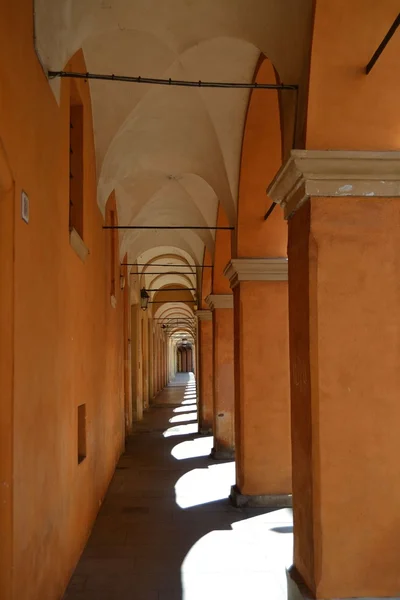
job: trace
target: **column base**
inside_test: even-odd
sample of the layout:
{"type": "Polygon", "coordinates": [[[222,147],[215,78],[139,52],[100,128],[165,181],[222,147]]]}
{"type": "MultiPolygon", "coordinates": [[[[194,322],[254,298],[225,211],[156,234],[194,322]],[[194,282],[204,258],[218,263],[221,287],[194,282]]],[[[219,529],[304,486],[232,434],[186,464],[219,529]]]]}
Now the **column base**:
{"type": "Polygon", "coordinates": [[[231,487],[230,500],[233,506],[240,508],[251,507],[257,507],[274,508],[278,509],[283,508],[292,508],[292,496],[288,494],[274,494],[252,495],[248,495],[242,494],[236,485],[231,487]]]}
{"type": "Polygon", "coordinates": [[[212,435],[212,428],[208,427],[203,427],[199,428],[199,434],[203,436],[208,436],[212,435]]]}
{"type": "Polygon", "coordinates": [[[214,446],[211,451],[210,457],[215,460],[234,460],[235,456],[235,451],[232,449],[217,450],[214,446]]]}
{"type": "MultiPolygon", "coordinates": [[[[290,569],[286,570],[287,578],[287,596],[288,600],[313,600],[315,597],[309,590],[302,580],[301,577],[293,565],[290,569]]],[[[330,598],[324,597],[324,600],[384,600],[400,600],[400,597],[372,597],[354,597],[330,598]]]]}

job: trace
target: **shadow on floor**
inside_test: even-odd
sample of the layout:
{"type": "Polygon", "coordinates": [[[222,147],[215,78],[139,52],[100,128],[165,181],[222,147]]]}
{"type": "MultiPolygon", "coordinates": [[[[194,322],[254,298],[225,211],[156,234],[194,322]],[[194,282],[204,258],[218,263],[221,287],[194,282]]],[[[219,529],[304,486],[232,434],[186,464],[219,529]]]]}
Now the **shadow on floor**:
{"type": "Polygon", "coordinates": [[[127,441],[125,454],[121,458],[91,535],[66,592],[64,600],[192,600],[255,599],[286,600],[285,567],[292,563],[291,511],[287,509],[268,512],[262,509],[238,509],[231,506],[227,498],[234,479],[234,462],[214,462],[209,456],[213,438],[199,436],[193,416],[195,408],[195,383],[193,377],[181,375],[157,397],[154,405],[127,441]]]}

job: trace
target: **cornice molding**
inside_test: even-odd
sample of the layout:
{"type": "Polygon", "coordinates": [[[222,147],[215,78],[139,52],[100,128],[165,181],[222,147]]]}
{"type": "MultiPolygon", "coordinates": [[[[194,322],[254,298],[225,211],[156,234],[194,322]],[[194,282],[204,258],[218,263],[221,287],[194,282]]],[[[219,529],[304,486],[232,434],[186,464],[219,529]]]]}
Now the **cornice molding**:
{"type": "Polygon", "coordinates": [[[284,257],[277,257],[275,258],[239,258],[233,259],[229,262],[224,271],[224,275],[229,279],[231,289],[233,289],[242,281],[288,281],[288,260],[284,257]]]}
{"type": "Polygon", "coordinates": [[[89,250],[75,228],[70,229],[70,244],[73,249],[80,259],[85,262],[89,254],[89,250]]]}
{"type": "Polygon", "coordinates": [[[209,309],[200,309],[195,312],[195,315],[198,317],[199,321],[212,321],[212,311],[209,309]]]}
{"type": "Polygon", "coordinates": [[[233,294],[209,294],[205,300],[209,306],[211,310],[218,309],[228,309],[233,308],[233,294]]]}
{"type": "Polygon", "coordinates": [[[395,197],[400,196],[400,151],[384,151],[380,152],[364,151],[310,150],[292,150],[289,158],[276,175],[267,189],[267,195],[284,209],[285,218],[289,218],[300,206],[312,196],[321,197],[395,197]]]}

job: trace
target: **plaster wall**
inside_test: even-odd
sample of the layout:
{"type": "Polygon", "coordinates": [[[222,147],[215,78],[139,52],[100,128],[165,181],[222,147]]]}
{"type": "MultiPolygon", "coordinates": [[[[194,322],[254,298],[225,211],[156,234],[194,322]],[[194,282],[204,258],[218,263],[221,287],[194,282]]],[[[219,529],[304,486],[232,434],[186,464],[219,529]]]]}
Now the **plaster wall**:
{"type": "Polygon", "coordinates": [[[388,31],[399,11],[399,0],[386,0],[378,5],[372,0],[355,0],[351,2],[344,0],[316,0],[312,48],[307,121],[306,149],[399,150],[400,124],[398,116],[400,85],[398,70],[400,51],[400,37],[398,31],[392,38],[369,75],[365,75],[365,67],[388,31]]]}
{"type": "Polygon", "coordinates": [[[298,323],[291,334],[292,368],[293,397],[294,521],[296,534],[295,563],[317,598],[336,597],[396,597],[400,581],[396,558],[398,546],[397,524],[400,489],[398,478],[398,393],[400,382],[398,367],[399,355],[398,347],[399,325],[397,317],[399,287],[397,276],[400,239],[396,226],[400,213],[399,200],[387,198],[313,198],[309,207],[302,208],[293,220],[293,238],[289,250],[289,262],[293,258],[292,270],[307,279],[308,294],[303,291],[304,286],[291,289],[291,317],[298,316],[298,323]],[[305,228],[307,218],[310,224],[308,239],[299,227],[302,220],[305,228]]]}
{"type": "MultiPolygon", "coordinates": [[[[234,351],[233,308],[214,308],[213,313],[213,329],[214,349],[213,354],[214,372],[214,405],[213,409],[214,415],[214,444],[216,451],[230,451],[234,449],[234,351]]],[[[232,294],[228,280],[223,274],[224,269],[231,257],[231,231],[218,230],[216,234],[216,242],[213,273],[212,288],[212,294],[232,294]]],[[[222,206],[219,205],[217,221],[217,226],[225,226],[229,224],[222,206]]]]}
{"type": "MultiPolygon", "coordinates": [[[[290,407],[289,390],[288,309],[287,281],[239,281],[234,290],[235,366],[235,403],[237,484],[242,494],[253,495],[287,494],[291,492],[290,407]]],[[[237,235],[233,249],[234,256],[239,258],[254,257],[285,257],[287,252],[287,225],[280,210],[275,209],[265,221],[264,216],[271,203],[264,190],[281,165],[282,143],[280,110],[278,92],[272,91],[263,94],[261,90],[253,90],[250,97],[242,148],[239,194],[237,235]]],[[[273,66],[268,59],[261,59],[254,78],[259,83],[276,83],[277,79],[273,66]]]]}
{"type": "MultiPolygon", "coordinates": [[[[13,351],[7,355],[6,370],[13,366],[13,379],[5,379],[5,402],[13,403],[13,444],[2,458],[13,471],[12,529],[2,529],[0,546],[12,551],[13,580],[5,573],[5,592],[0,597],[21,600],[56,598],[61,596],[85,542],[123,446],[124,432],[123,348],[123,302],[117,285],[115,309],[110,305],[107,239],[102,227],[103,219],[96,202],[96,182],[89,88],[82,82],[78,85],[85,112],[84,147],[84,241],[90,252],[84,264],[69,243],[69,82],[62,86],[60,107],[56,102],[34,51],[32,2],[26,0],[16,3],[2,3],[0,26],[0,136],[15,184],[15,212],[2,223],[1,239],[11,241],[14,220],[14,240],[4,252],[13,254],[13,273],[6,271],[9,285],[1,293],[1,328],[11,318],[7,332],[13,351]],[[79,465],[77,459],[77,406],[86,403],[87,456],[79,465]],[[30,203],[29,225],[21,220],[20,201],[22,189],[28,194],[30,203]]],[[[78,69],[86,68],[79,53],[68,66],[78,69]]]]}
{"type": "Polygon", "coordinates": [[[209,321],[200,321],[198,327],[198,336],[199,358],[200,365],[199,372],[200,406],[200,428],[205,431],[212,429],[213,417],[213,325],[211,320],[209,321]]]}
{"type": "MultiPolygon", "coordinates": [[[[294,565],[316,597],[378,597],[397,596],[399,588],[398,570],[393,559],[395,555],[398,490],[396,468],[397,442],[394,423],[398,421],[398,351],[395,341],[398,335],[398,286],[396,273],[399,239],[397,229],[399,199],[342,197],[338,198],[311,198],[289,221],[289,302],[292,417],[294,532],[294,565]],[[386,516],[382,522],[382,505],[386,516]]],[[[399,105],[400,93],[399,81],[394,75],[398,68],[400,37],[395,34],[368,76],[364,68],[398,14],[398,2],[391,0],[378,5],[374,2],[316,1],[309,90],[306,147],[310,149],[398,150],[400,135],[399,105]],[[357,19],[357,35],[353,28],[357,19]]]]}
{"type": "Polygon", "coordinates": [[[235,315],[235,368],[241,372],[235,377],[236,391],[236,412],[235,417],[238,429],[237,438],[237,485],[242,493],[251,495],[266,494],[291,494],[290,400],[289,395],[288,329],[287,282],[243,282],[234,289],[235,315]],[[266,333],[260,336],[260,330],[266,333]]]}
{"type": "Polygon", "coordinates": [[[14,213],[15,187],[7,156],[0,140],[0,290],[0,379],[1,383],[0,406],[0,482],[0,530],[2,534],[0,538],[0,598],[10,598],[12,582],[11,575],[12,563],[13,477],[13,396],[14,374],[14,267],[13,263],[14,243],[14,213]]]}
{"type": "MultiPolygon", "coordinates": [[[[198,320],[198,342],[197,346],[198,368],[198,381],[197,388],[199,396],[199,410],[200,430],[208,431],[212,429],[213,421],[213,329],[212,320],[198,320]]],[[[200,308],[209,310],[208,306],[205,300],[207,296],[211,293],[212,285],[212,269],[208,268],[203,268],[202,273],[201,297],[200,308]]],[[[204,253],[203,265],[212,265],[212,257],[207,248],[204,253]]]]}

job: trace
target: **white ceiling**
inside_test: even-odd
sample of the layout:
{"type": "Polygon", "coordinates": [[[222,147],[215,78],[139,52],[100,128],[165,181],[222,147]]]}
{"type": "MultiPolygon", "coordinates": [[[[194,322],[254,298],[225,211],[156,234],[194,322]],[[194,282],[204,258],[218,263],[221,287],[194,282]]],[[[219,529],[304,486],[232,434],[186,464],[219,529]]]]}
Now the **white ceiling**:
{"type": "MultiPolygon", "coordinates": [[[[82,47],[88,72],[162,78],[251,82],[261,53],[271,60],[284,83],[300,83],[308,53],[312,0],[35,0],[36,47],[44,68],[62,70],[72,55],[82,47]]],[[[102,212],[111,190],[116,191],[119,225],[193,225],[206,227],[215,225],[218,201],[223,205],[230,223],[235,225],[241,147],[249,91],[243,90],[189,88],[95,81],[91,81],[98,182],[98,201],[102,212]]],[[[205,246],[213,253],[215,234],[209,231],[129,230],[120,234],[120,257],[127,252],[129,261],[145,262],[161,253],[187,256],[190,263],[201,263],[205,246]]],[[[163,278],[164,283],[178,282],[178,277],[163,278]]]]}

